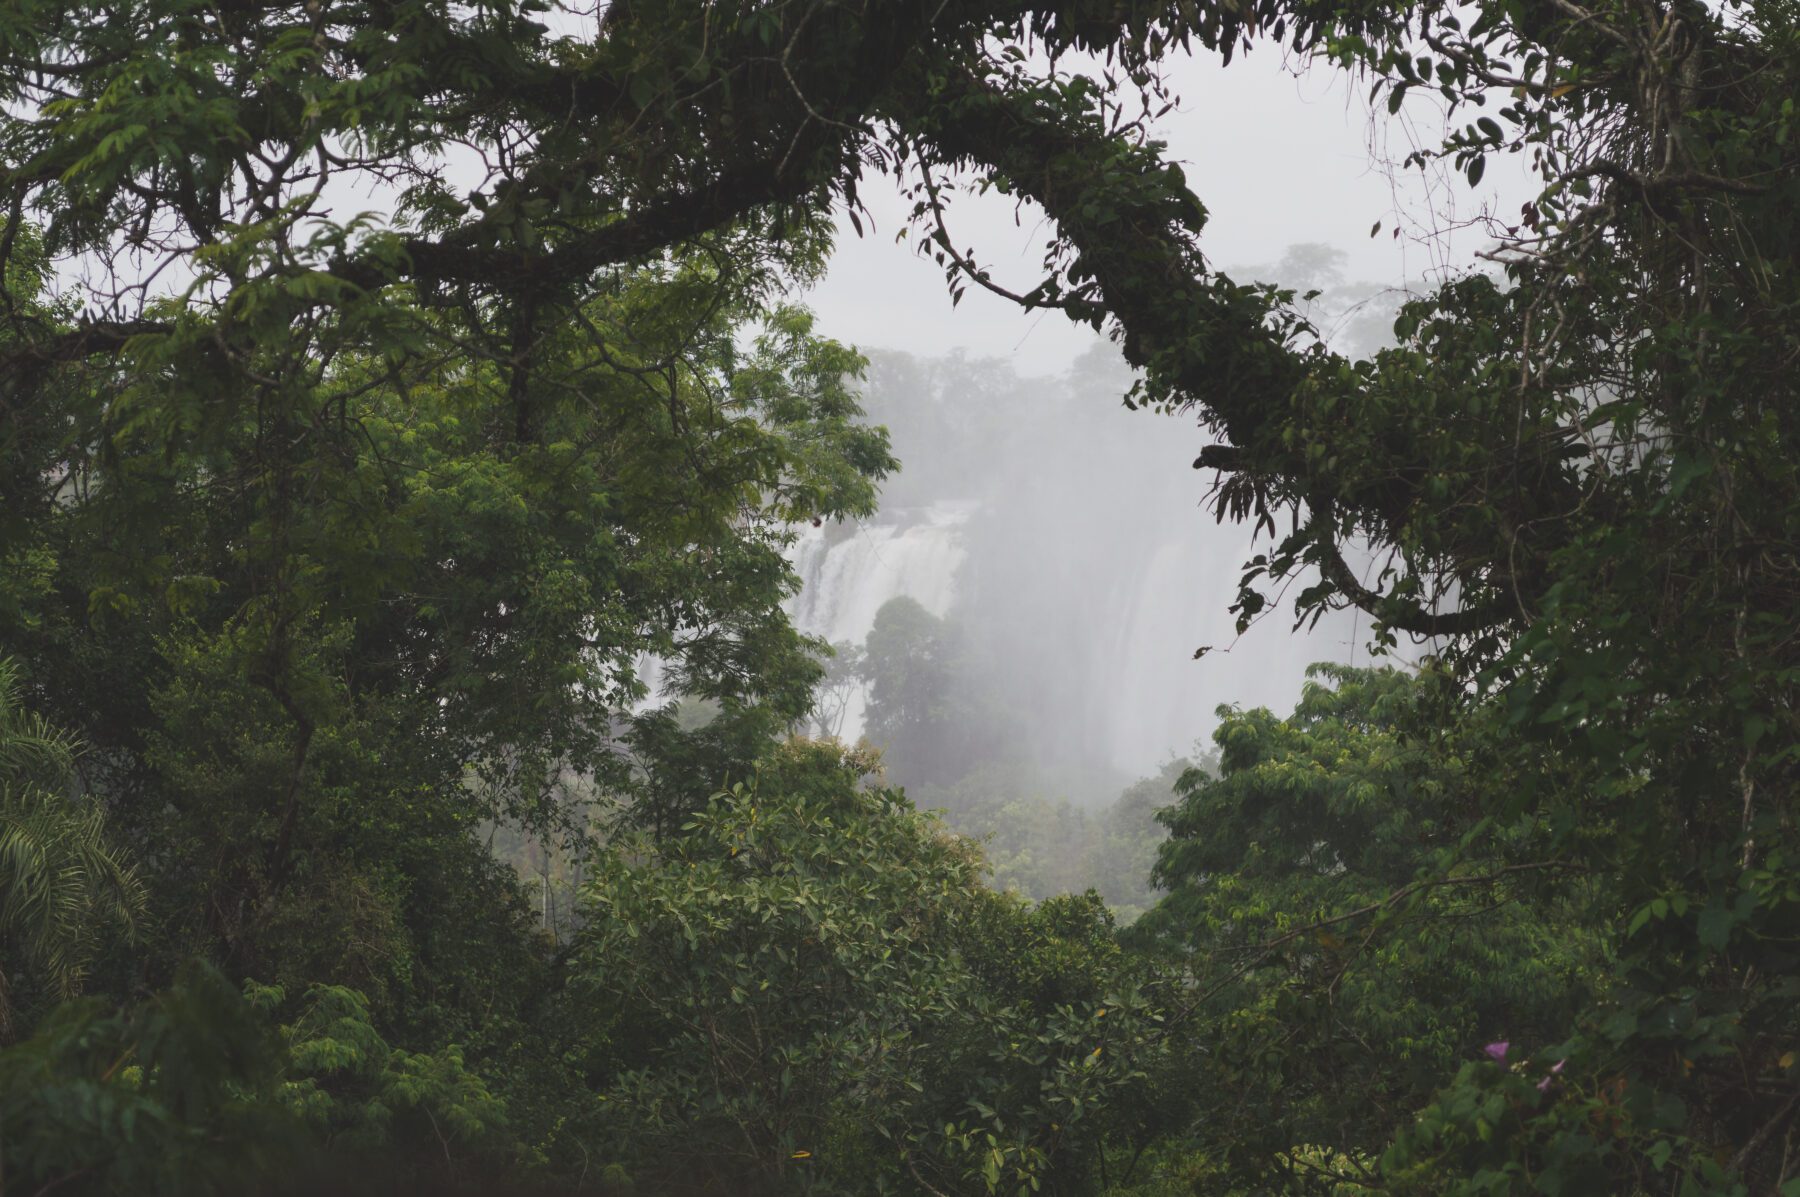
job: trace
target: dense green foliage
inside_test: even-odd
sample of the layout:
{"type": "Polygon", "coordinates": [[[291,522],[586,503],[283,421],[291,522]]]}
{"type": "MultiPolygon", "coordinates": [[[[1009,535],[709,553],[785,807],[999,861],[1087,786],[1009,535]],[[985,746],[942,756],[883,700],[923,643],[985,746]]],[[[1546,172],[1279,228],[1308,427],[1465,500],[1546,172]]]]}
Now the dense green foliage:
{"type": "MultiPolygon", "coordinates": [[[[23,0],[0,11],[0,654],[0,964],[19,1041],[0,1052],[4,1180],[65,1192],[189,1192],[305,1182],[303,1161],[376,1160],[400,1177],[622,1185],[977,1193],[1137,1191],[1782,1194],[1800,1193],[1800,847],[1792,814],[1800,755],[1800,508],[1795,107],[1800,31],[1793,5],[1746,0],[1155,4],[1140,1],[617,3],[580,20],[536,0],[23,0]],[[865,170],[900,176],[953,291],[997,284],[951,234],[956,178],[1038,203],[1051,228],[1043,281],[1011,298],[1110,331],[1140,376],[1131,401],[1192,412],[1223,438],[1195,463],[1218,474],[1217,511],[1265,533],[1235,608],[1247,622],[1298,577],[1298,617],[1358,606],[1382,646],[1431,641],[1423,679],[1340,671],[1288,720],[1253,711],[1226,720],[1218,776],[1184,779],[1155,875],[1169,891],[1125,946],[1095,899],[1026,903],[985,888],[978,856],[829,749],[779,741],[807,713],[822,667],[782,614],[791,524],[869,510],[891,461],[882,434],[857,422],[854,352],[817,338],[783,294],[820,271],[834,204],[854,212],[865,170]],[[1314,336],[1306,299],[1219,274],[1199,248],[1207,211],[1145,130],[1174,47],[1232,52],[1268,40],[1357,72],[1396,107],[1427,89],[1463,124],[1424,152],[1479,179],[1492,153],[1529,153],[1544,186],[1475,272],[1405,306],[1387,346],[1353,359],[1314,336]],[[584,924],[568,946],[540,934],[517,883],[476,836],[506,824],[584,860],[584,924]]],[[[932,691],[956,638],[902,610],[863,648],[897,767],[939,786],[978,776],[932,691]]]]}
{"type": "Polygon", "coordinates": [[[1085,1188],[1108,1098],[1136,1079],[1136,1058],[1150,1038],[1098,904],[1032,910],[981,886],[979,853],[890,792],[860,786],[861,766],[832,749],[801,743],[781,751],[749,782],[721,795],[665,848],[647,844],[614,856],[587,889],[590,931],[576,961],[595,1008],[614,1011],[615,1076],[600,1110],[616,1155],[659,1190],[689,1184],[708,1192],[967,1190],[1045,1185],[1053,1192],[1085,1188]],[[992,959],[1000,943],[1011,958],[992,959]]]}
{"type": "MultiPolygon", "coordinates": [[[[638,662],[661,655],[667,686],[715,700],[730,713],[706,734],[747,763],[758,741],[805,707],[815,667],[778,609],[792,582],[781,556],[785,519],[866,509],[887,459],[878,433],[857,427],[845,382],[857,359],[809,336],[805,315],[744,299],[686,316],[678,295],[716,273],[697,265],[646,274],[585,318],[630,328],[630,346],[551,353],[534,374],[530,436],[519,439],[517,384],[479,362],[397,349],[390,360],[347,350],[326,366],[266,363],[282,394],[232,417],[205,416],[162,388],[142,397],[78,391],[7,442],[16,510],[35,511],[7,632],[61,718],[93,743],[91,788],[108,796],[121,834],[183,849],[159,855],[151,887],[170,897],[167,950],[178,955],[215,944],[255,971],[286,983],[329,979],[430,1004],[433,986],[478,983],[444,957],[463,948],[416,943],[409,911],[505,905],[468,833],[480,818],[507,817],[550,828],[562,823],[557,777],[581,771],[617,795],[646,788],[642,817],[671,817],[619,743],[649,762],[682,756],[687,738],[655,712],[621,724],[616,714],[645,693],[638,662]],[[754,313],[764,333],[740,348],[735,329],[754,313]]],[[[427,315],[388,309],[394,320],[430,324],[427,315]]]]}
{"type": "Polygon", "coordinates": [[[1552,1043],[1591,993],[1603,954],[1589,927],[1585,888],[1532,863],[1533,829],[1526,822],[1489,837],[1479,833],[1484,792],[1513,780],[1491,775],[1492,750],[1472,734],[1442,735],[1443,678],[1320,666],[1334,685],[1312,684],[1291,718],[1278,720],[1267,711],[1231,712],[1215,735],[1222,754],[1219,777],[1190,772],[1177,784],[1182,800],[1162,815],[1172,831],[1155,871],[1167,894],[1133,929],[1140,941],[1189,960],[1197,991],[1182,1013],[1212,1031],[1196,1040],[1189,1059],[1204,1091],[1232,1095],[1211,1109],[1203,1139],[1210,1156],[1245,1173],[1250,1186],[1309,1191],[1324,1160],[1364,1180],[1389,1139],[1481,1043],[1552,1043]]]}
{"type": "Polygon", "coordinates": [[[8,1129],[7,1179],[13,1184],[104,1192],[238,1193],[246,1189],[390,1192],[409,1184],[496,1178],[521,1162],[505,1132],[506,1110],[453,1044],[435,1055],[393,1049],[373,1025],[364,996],[338,987],[314,986],[305,994],[293,1023],[277,1025],[273,1019],[286,1004],[283,990],[252,984],[241,994],[208,965],[185,966],[169,990],[133,1008],[113,1012],[97,1001],[71,1002],[55,1010],[31,1040],[0,1054],[0,1112],[8,1129]]]}
{"type": "Polygon", "coordinates": [[[129,1009],[112,1011],[96,998],[65,1004],[49,1015],[31,1039],[0,1053],[0,1116],[5,1117],[7,1181],[31,1192],[67,1187],[97,1192],[222,1192],[248,1178],[255,1185],[302,1160],[296,1125],[273,1098],[279,1081],[277,1037],[235,989],[210,967],[190,966],[168,991],[129,1009]]]}

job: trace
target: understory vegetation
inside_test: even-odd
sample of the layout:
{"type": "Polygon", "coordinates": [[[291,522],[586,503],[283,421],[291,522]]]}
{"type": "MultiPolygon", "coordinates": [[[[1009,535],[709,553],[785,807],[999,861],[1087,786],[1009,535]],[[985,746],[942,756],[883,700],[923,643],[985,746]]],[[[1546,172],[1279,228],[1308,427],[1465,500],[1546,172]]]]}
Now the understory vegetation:
{"type": "Polygon", "coordinates": [[[1026,2],[625,0],[579,12],[534,0],[23,0],[0,8],[0,1187],[22,1194],[428,1192],[1365,1195],[1645,1194],[1800,1197],[1800,408],[1798,12],[1773,0],[1026,2]],[[869,515],[899,462],[857,402],[864,358],[819,333],[796,297],[825,270],[835,225],[874,175],[898,180],[953,299],[976,286],[1109,334],[1134,374],[1126,405],[1186,414],[1217,437],[1196,462],[1216,516],[1260,537],[1232,609],[1240,623],[1355,608],[1373,649],[1417,662],[1319,666],[1294,710],[1223,709],[1210,743],[1097,810],[1056,809],[1055,761],[992,761],[982,738],[1033,713],[1000,700],[946,708],[944,677],[983,670],[979,643],[916,604],[890,604],[852,660],[793,629],[795,530],[869,515]],[[1417,91],[1451,111],[1449,138],[1416,156],[1476,182],[1496,155],[1528,155],[1542,187],[1477,265],[1408,300],[1377,348],[1334,349],[1311,296],[1221,274],[1202,250],[1207,208],[1150,132],[1175,53],[1230,59],[1252,43],[1285,47],[1400,111],[1417,91]],[[1042,280],[1005,284],[953,235],[959,194],[998,189],[1044,216],[1042,280]],[[858,670],[885,754],[802,733],[836,671],[858,670]]]}

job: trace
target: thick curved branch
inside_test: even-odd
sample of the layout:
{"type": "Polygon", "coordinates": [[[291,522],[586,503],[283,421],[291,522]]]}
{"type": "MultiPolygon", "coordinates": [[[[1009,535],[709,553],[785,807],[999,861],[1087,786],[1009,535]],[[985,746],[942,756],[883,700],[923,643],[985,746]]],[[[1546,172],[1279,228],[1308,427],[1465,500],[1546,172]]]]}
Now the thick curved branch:
{"type": "MultiPolygon", "coordinates": [[[[1052,104],[1046,93],[1009,89],[964,70],[936,80],[917,79],[904,101],[902,123],[943,160],[1000,175],[1017,195],[1041,204],[1076,257],[1066,273],[1112,321],[1128,362],[1201,411],[1229,442],[1204,449],[1195,466],[1247,472],[1287,496],[1341,492],[1343,479],[1317,475],[1318,467],[1280,435],[1296,419],[1296,393],[1314,366],[1307,352],[1288,342],[1275,301],[1258,289],[1241,287],[1209,270],[1196,242],[1206,217],[1178,168],[1111,136],[1096,121],[1052,104]]],[[[1364,589],[1327,542],[1324,563],[1329,584],[1397,629],[1425,636],[1462,636],[1496,625],[1505,617],[1498,609],[1479,608],[1439,615],[1364,589]]],[[[1411,526],[1432,505],[1420,490],[1428,472],[1404,467],[1409,445],[1392,450],[1401,466],[1359,481],[1353,494],[1357,518],[1368,526],[1397,530],[1411,526]]],[[[1568,477],[1545,473],[1543,458],[1526,454],[1510,466],[1516,477],[1531,475],[1532,485],[1512,487],[1523,506],[1514,523],[1550,526],[1552,515],[1575,507],[1568,477]]],[[[1478,546],[1502,561],[1502,544],[1478,546]]]]}
{"type": "Polygon", "coordinates": [[[1087,279],[1097,303],[1088,306],[1116,320],[1125,357],[1132,365],[1160,373],[1222,425],[1233,444],[1249,445],[1305,375],[1302,362],[1265,322],[1269,306],[1256,294],[1209,273],[1195,242],[1206,213],[1188,189],[1180,168],[1143,155],[1138,176],[1121,186],[1118,173],[1095,171],[1095,161],[1116,161],[1118,146],[1101,128],[1087,128],[1031,98],[1010,95],[966,70],[935,82],[918,76],[900,102],[902,121],[945,160],[1004,175],[1016,193],[1041,205],[1079,255],[1070,275],[1087,279]]]}
{"type": "MultiPolygon", "coordinates": [[[[732,173],[697,191],[664,197],[631,216],[553,249],[533,252],[459,245],[448,239],[409,239],[398,258],[341,260],[330,268],[330,275],[366,291],[409,281],[471,284],[503,291],[534,291],[571,284],[604,267],[645,258],[774,203],[797,202],[822,185],[816,173],[797,170],[781,173],[776,163],[761,163],[732,173]]],[[[118,353],[132,337],[170,332],[173,324],[149,320],[91,322],[21,346],[0,357],[10,369],[26,364],[68,363],[118,353]]]]}
{"type": "Polygon", "coordinates": [[[1315,542],[1319,549],[1318,564],[1324,579],[1358,607],[1392,628],[1422,637],[1445,638],[1471,635],[1497,626],[1507,618],[1506,609],[1497,603],[1443,613],[1429,611],[1412,603],[1379,593],[1364,586],[1344,559],[1331,534],[1323,525],[1324,518],[1322,514],[1314,524],[1315,542]]]}

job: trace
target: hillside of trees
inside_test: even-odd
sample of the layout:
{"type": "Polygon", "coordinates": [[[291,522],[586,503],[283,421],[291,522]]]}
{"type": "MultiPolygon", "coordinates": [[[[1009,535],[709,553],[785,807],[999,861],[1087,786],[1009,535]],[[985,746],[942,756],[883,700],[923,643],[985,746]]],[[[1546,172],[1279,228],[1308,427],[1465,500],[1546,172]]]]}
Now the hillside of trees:
{"type": "Polygon", "coordinates": [[[1800,1195],[1800,437],[1798,12],[1773,0],[1412,0],[1400,4],[622,0],[585,10],[534,0],[23,0],[0,9],[0,1189],[25,1194],[494,1193],[1076,1195],[1800,1195]],[[980,729],[1031,712],[942,679],[982,669],[981,638],[915,605],[889,604],[852,661],[793,628],[797,530],[870,514],[901,463],[857,401],[866,359],[821,334],[798,300],[876,175],[900,181],[953,302],[973,287],[1110,335],[1134,375],[1125,401],[1199,423],[1213,512],[1260,537],[1231,608],[1239,624],[1355,610],[1378,663],[1322,666],[1292,709],[1227,706],[1194,756],[1078,811],[1016,809],[1073,790],[1054,760],[992,760],[980,729]],[[1232,63],[1251,44],[1284,49],[1398,109],[1423,92],[1452,120],[1416,157],[1477,182],[1495,158],[1525,155],[1539,191],[1472,266],[1405,303],[1389,327],[1329,337],[1314,296],[1220,271],[1205,247],[1205,170],[1183,171],[1149,132],[1180,53],[1232,63]],[[1044,217],[1041,281],[1006,285],[955,232],[960,195],[998,189],[1044,217]],[[802,733],[836,670],[857,669],[884,753],[802,733]]]}

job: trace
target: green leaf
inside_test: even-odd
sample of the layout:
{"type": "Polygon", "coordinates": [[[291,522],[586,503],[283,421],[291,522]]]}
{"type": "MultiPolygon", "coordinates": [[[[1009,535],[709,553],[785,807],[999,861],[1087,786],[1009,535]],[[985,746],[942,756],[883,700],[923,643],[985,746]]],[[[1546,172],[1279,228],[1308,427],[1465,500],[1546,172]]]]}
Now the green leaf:
{"type": "Polygon", "coordinates": [[[1699,914],[1697,922],[1697,936],[1702,946],[1717,952],[1723,952],[1728,944],[1731,930],[1737,921],[1731,910],[1717,906],[1710,906],[1699,914]]]}

